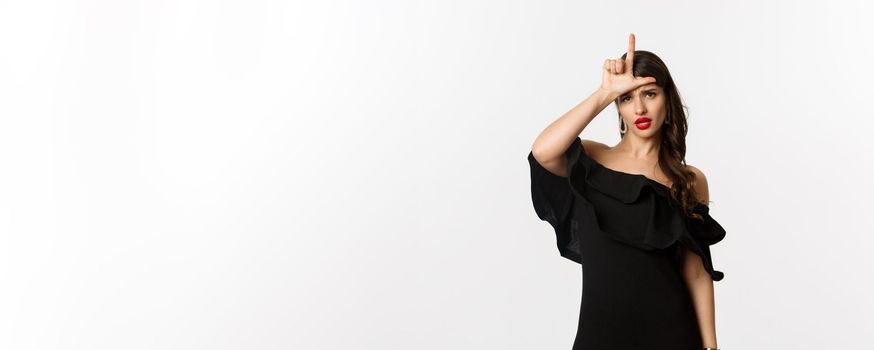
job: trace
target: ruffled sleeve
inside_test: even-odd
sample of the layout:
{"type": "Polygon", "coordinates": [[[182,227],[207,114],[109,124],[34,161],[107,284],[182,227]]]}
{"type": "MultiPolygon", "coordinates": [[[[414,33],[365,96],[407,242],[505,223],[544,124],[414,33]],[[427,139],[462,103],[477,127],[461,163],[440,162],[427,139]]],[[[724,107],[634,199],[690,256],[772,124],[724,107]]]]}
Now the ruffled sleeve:
{"type": "Polygon", "coordinates": [[[706,271],[709,273],[714,281],[718,281],[724,279],[724,273],[714,269],[710,248],[713,245],[721,241],[725,237],[726,233],[725,229],[709,214],[709,206],[702,203],[697,203],[693,208],[693,212],[702,216],[703,220],[692,218],[687,218],[687,232],[690,234],[685,236],[680,241],[689,249],[701,257],[706,271]]]}
{"type": "MultiPolygon", "coordinates": [[[[580,241],[577,235],[583,232],[600,232],[617,241],[645,250],[658,250],[679,247],[678,242],[702,257],[705,268],[715,281],[722,280],[724,272],[714,270],[709,247],[723,239],[725,231],[709,214],[709,207],[701,203],[692,210],[702,215],[703,221],[685,216],[679,209],[679,204],[672,198],[670,188],[643,175],[626,173],[605,167],[587,155],[578,136],[565,152],[567,159],[567,177],[558,176],[543,168],[529,151],[528,157],[531,180],[531,194],[535,212],[540,219],[549,223],[555,231],[557,246],[561,256],[582,264],[580,241]]],[[[675,249],[675,258],[680,259],[680,249],[675,249]]]]}
{"type": "MultiPolygon", "coordinates": [[[[528,160],[530,169],[531,189],[531,195],[534,208],[537,215],[540,219],[549,223],[554,229],[556,236],[557,246],[561,256],[581,264],[581,255],[578,241],[573,234],[572,225],[574,221],[571,214],[575,203],[575,198],[572,192],[568,178],[556,175],[548,171],[534,158],[533,153],[529,151],[528,160]]],[[[566,155],[578,148],[572,144],[566,151],[566,155]]],[[[580,142],[579,138],[573,142],[580,142]]],[[[568,169],[572,165],[568,162],[568,169]]]]}

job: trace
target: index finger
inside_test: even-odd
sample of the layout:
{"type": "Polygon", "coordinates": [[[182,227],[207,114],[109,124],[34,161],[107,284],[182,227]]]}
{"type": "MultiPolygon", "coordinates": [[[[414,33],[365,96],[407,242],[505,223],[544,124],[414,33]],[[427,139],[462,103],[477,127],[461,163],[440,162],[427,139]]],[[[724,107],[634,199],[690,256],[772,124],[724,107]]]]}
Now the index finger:
{"type": "Polygon", "coordinates": [[[628,64],[629,70],[631,66],[632,67],[634,57],[635,45],[635,37],[633,33],[631,33],[629,37],[628,51],[626,57],[626,61],[628,64]]]}

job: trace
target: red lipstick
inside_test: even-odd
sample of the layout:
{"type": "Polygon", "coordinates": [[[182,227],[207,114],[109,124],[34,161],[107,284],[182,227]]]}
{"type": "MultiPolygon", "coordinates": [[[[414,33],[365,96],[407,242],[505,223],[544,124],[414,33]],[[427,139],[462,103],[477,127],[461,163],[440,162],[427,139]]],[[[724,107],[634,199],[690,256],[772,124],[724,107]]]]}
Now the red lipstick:
{"type": "Polygon", "coordinates": [[[648,129],[651,125],[651,120],[650,118],[645,116],[640,116],[642,117],[637,118],[634,123],[637,128],[641,130],[648,129]]]}

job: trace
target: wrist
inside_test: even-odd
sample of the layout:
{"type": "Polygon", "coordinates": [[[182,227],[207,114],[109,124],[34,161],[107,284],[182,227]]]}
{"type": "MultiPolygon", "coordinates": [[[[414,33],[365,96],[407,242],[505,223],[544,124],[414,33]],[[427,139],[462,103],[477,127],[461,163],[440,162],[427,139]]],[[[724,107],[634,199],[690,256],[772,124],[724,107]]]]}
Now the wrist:
{"type": "Polygon", "coordinates": [[[593,94],[597,96],[599,101],[607,105],[614,102],[619,96],[619,94],[615,92],[611,91],[599,86],[593,94]]]}

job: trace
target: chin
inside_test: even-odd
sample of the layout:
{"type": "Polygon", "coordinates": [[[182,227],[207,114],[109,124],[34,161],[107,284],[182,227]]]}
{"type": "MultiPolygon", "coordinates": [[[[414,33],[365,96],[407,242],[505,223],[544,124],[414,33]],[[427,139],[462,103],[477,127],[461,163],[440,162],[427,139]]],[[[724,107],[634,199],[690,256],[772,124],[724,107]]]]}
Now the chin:
{"type": "Polygon", "coordinates": [[[660,126],[654,126],[654,125],[644,129],[639,129],[635,126],[632,127],[634,133],[642,136],[645,135],[655,134],[656,132],[660,130],[660,126]]]}
{"type": "Polygon", "coordinates": [[[650,127],[650,128],[643,130],[637,130],[636,128],[632,131],[637,137],[645,139],[653,138],[657,136],[660,132],[660,128],[654,127],[650,127]]]}

